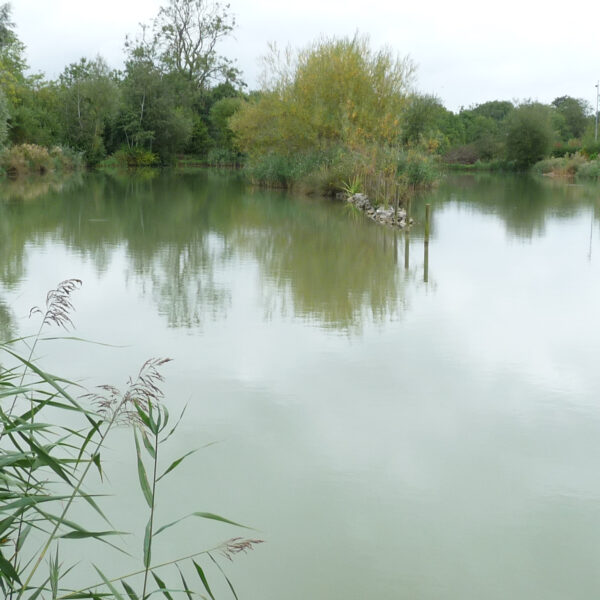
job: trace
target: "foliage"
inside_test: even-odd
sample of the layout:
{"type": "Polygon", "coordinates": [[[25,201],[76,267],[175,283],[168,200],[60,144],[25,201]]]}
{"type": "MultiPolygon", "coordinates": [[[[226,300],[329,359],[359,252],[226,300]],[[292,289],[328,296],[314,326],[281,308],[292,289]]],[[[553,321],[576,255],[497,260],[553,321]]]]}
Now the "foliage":
{"type": "Polygon", "coordinates": [[[413,187],[427,187],[432,185],[437,179],[439,175],[431,157],[413,150],[407,152],[401,153],[398,158],[397,172],[407,184],[413,187]]]}
{"type": "Polygon", "coordinates": [[[258,98],[243,105],[231,119],[230,125],[242,150],[252,156],[274,151],[284,154],[292,154],[315,149],[324,150],[334,145],[343,144],[353,148],[372,143],[395,143],[401,134],[399,116],[406,104],[406,97],[413,70],[411,63],[407,59],[401,60],[385,49],[375,53],[370,48],[367,38],[356,37],[352,38],[320,40],[298,53],[289,69],[277,63],[276,57],[271,62],[269,84],[258,98]]]}
{"type": "Polygon", "coordinates": [[[363,187],[359,176],[355,175],[352,180],[342,182],[341,190],[348,199],[358,193],[362,192],[363,187]]]}
{"type": "Polygon", "coordinates": [[[158,155],[139,147],[123,147],[114,153],[109,157],[100,163],[100,167],[130,168],[145,167],[149,167],[157,165],[159,161],[158,155]]]}
{"type": "Polygon", "coordinates": [[[600,141],[591,141],[583,145],[582,153],[589,159],[596,159],[600,154],[600,141]]]}
{"type": "Polygon", "coordinates": [[[83,57],[79,62],[68,65],[60,76],[59,93],[63,107],[62,118],[63,138],[67,145],[84,152],[87,162],[96,165],[106,154],[103,135],[106,124],[115,116],[118,109],[119,95],[115,74],[111,72],[104,60],[99,57],[90,61],[83,57]]]}
{"type": "Polygon", "coordinates": [[[580,141],[576,139],[570,139],[567,143],[561,142],[555,142],[552,147],[551,152],[551,157],[562,157],[582,151],[582,147],[580,141]]]}
{"type": "MultiPolygon", "coordinates": [[[[295,54],[290,51],[283,55],[273,46],[267,60],[263,91],[242,104],[229,120],[229,125],[241,150],[248,155],[247,170],[253,180],[263,184],[287,187],[293,184],[310,193],[333,194],[343,189],[346,182],[358,179],[375,202],[388,202],[398,195],[398,187],[412,177],[398,169],[403,140],[404,114],[410,103],[408,93],[413,71],[410,61],[393,56],[388,50],[371,51],[367,38],[356,36],[342,39],[323,39],[295,54]]],[[[429,126],[427,119],[415,114],[413,131],[403,141],[418,141],[420,147],[415,153],[435,151],[438,142],[423,141],[422,132],[429,126]]],[[[437,136],[438,130],[432,127],[425,131],[437,136]]],[[[444,114],[436,104],[436,114],[444,114]]]]}
{"type": "Polygon", "coordinates": [[[207,89],[212,81],[236,81],[239,74],[233,65],[232,61],[218,54],[216,48],[219,42],[230,35],[235,25],[235,18],[229,13],[229,5],[224,6],[211,0],[169,0],[168,4],[160,9],[154,23],[155,41],[162,64],[169,70],[177,73],[194,84],[197,89],[207,89]]]}
{"type": "Polygon", "coordinates": [[[596,159],[591,161],[582,163],[577,170],[576,175],[576,180],[593,180],[597,181],[600,180],[600,161],[596,159]]]}
{"type": "Polygon", "coordinates": [[[55,171],[72,171],[81,168],[82,164],[81,155],[74,151],[56,146],[49,149],[44,147],[31,144],[22,144],[9,147],[0,153],[0,167],[9,175],[14,177],[37,173],[42,174],[55,171]]]}
{"type": "Polygon", "coordinates": [[[592,111],[591,107],[588,102],[582,99],[576,99],[569,96],[562,96],[554,99],[552,105],[560,118],[557,123],[557,129],[561,140],[566,141],[575,138],[582,138],[592,111]]]}
{"type": "Polygon", "coordinates": [[[542,160],[536,163],[533,167],[533,171],[539,174],[569,178],[573,178],[579,172],[583,165],[587,162],[584,156],[578,153],[563,157],[554,157],[542,160]]]}
{"type": "Polygon", "coordinates": [[[464,124],[461,119],[443,107],[440,100],[434,96],[428,95],[413,94],[409,97],[407,106],[402,116],[402,128],[401,139],[404,145],[418,146],[422,145],[426,146],[432,151],[439,153],[444,152],[450,146],[461,142],[464,138],[464,124]]]}
{"type": "Polygon", "coordinates": [[[8,104],[6,98],[2,90],[0,88],[0,147],[1,149],[7,139],[8,135],[8,117],[9,119],[8,104]]]}
{"type": "Polygon", "coordinates": [[[10,104],[14,105],[18,103],[18,95],[20,86],[24,83],[27,64],[24,57],[25,47],[23,43],[19,40],[14,30],[14,24],[11,20],[11,8],[10,3],[5,3],[0,6],[0,88],[5,94],[10,104]]]}
{"type": "Polygon", "coordinates": [[[224,147],[215,147],[208,151],[205,161],[209,166],[235,166],[243,164],[243,159],[238,152],[230,148],[224,147]]]}
{"type": "Polygon", "coordinates": [[[63,118],[64,108],[58,85],[53,82],[46,82],[37,80],[19,88],[19,100],[12,110],[10,128],[10,141],[14,144],[30,143],[49,147],[55,145],[65,143],[63,118]]]}
{"type": "Polygon", "coordinates": [[[553,137],[553,132],[550,118],[551,114],[549,107],[536,103],[525,103],[516,108],[509,117],[507,132],[507,158],[515,162],[518,169],[528,168],[548,154],[550,150],[553,137]]]}
{"type": "Polygon", "coordinates": [[[85,598],[146,599],[159,592],[169,599],[172,593],[191,595],[194,591],[187,582],[196,581],[198,588],[213,596],[200,561],[205,558],[217,564],[217,554],[230,558],[237,553],[249,550],[261,540],[234,538],[214,548],[171,560],[159,567],[151,561],[155,537],[186,519],[205,519],[240,526],[234,522],[212,513],[198,511],[164,524],[156,522],[156,499],[163,482],[195,449],[164,465],[162,457],[164,445],[176,430],[181,418],[173,424],[161,390],[163,368],[168,359],[152,359],[145,363],[123,392],[113,386],[100,386],[97,392],[77,396],[78,386],[43,369],[36,357],[36,350],[44,341],[41,333],[48,327],[71,327],[71,295],[82,283],[73,279],[62,282],[48,293],[45,307],[32,309],[32,314],[39,313],[41,322],[37,335],[30,338],[0,343],[0,440],[0,476],[2,480],[0,587],[7,600],[22,598],[85,598]],[[78,544],[101,543],[115,551],[123,551],[112,540],[124,533],[115,530],[99,505],[100,497],[89,490],[91,474],[96,472],[104,479],[105,451],[109,435],[119,425],[132,428],[138,477],[148,517],[141,552],[141,568],[134,573],[109,578],[94,564],[97,575],[91,585],[73,589],[68,574],[82,565],[64,565],[59,552],[66,539],[78,544]],[[25,355],[19,351],[19,343],[29,350],[25,355]]]}

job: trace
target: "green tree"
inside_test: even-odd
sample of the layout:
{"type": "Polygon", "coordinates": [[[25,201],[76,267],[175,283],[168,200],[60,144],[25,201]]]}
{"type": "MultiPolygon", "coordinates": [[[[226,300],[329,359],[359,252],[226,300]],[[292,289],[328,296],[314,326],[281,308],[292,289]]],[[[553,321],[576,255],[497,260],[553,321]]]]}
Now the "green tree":
{"type": "Polygon", "coordinates": [[[18,104],[19,87],[25,82],[25,77],[24,73],[27,67],[26,61],[24,57],[25,47],[23,43],[19,40],[14,30],[14,24],[11,20],[11,7],[10,3],[0,4],[0,87],[4,92],[9,102],[13,105],[18,104]]]}
{"type": "Polygon", "coordinates": [[[430,95],[412,94],[409,99],[407,106],[402,118],[402,131],[401,138],[404,144],[414,145],[418,143],[422,143],[439,152],[445,151],[451,145],[462,143],[464,138],[464,125],[458,116],[445,108],[437,97],[430,95]]]}
{"type": "Polygon", "coordinates": [[[527,168],[543,158],[548,154],[553,138],[553,131],[551,121],[551,107],[538,103],[526,103],[517,107],[511,114],[508,121],[507,136],[507,158],[515,163],[518,168],[527,168]]]}
{"type": "Polygon", "coordinates": [[[61,106],[62,136],[67,145],[84,152],[88,163],[95,164],[106,155],[103,136],[106,125],[116,115],[119,104],[119,89],[116,76],[100,56],[93,60],[82,58],[79,62],[68,65],[60,76],[59,90],[61,106]]]}
{"type": "Polygon", "coordinates": [[[263,93],[254,100],[246,103],[231,117],[230,124],[242,149],[252,154],[274,151],[288,156],[298,151],[329,148],[337,143],[356,148],[369,144],[391,144],[399,142],[401,131],[400,116],[405,109],[413,68],[409,60],[396,58],[389,50],[371,51],[367,38],[356,37],[340,39],[324,39],[313,44],[285,64],[272,55],[268,65],[263,93]]]}
{"type": "Polygon", "coordinates": [[[588,102],[582,99],[578,99],[568,96],[562,96],[554,99],[552,105],[556,111],[562,118],[558,123],[558,132],[561,139],[565,142],[575,138],[580,139],[583,135],[589,121],[589,117],[592,113],[592,109],[588,102]]]}
{"type": "Polygon", "coordinates": [[[121,139],[129,149],[144,149],[158,154],[163,162],[168,162],[175,153],[183,150],[191,137],[194,126],[194,118],[191,107],[192,97],[190,82],[177,73],[164,73],[158,61],[157,46],[152,42],[146,43],[143,38],[135,43],[127,46],[128,55],[122,86],[122,99],[120,111],[117,121],[121,139]]]}
{"type": "Polygon", "coordinates": [[[490,101],[477,105],[471,109],[471,113],[477,116],[480,116],[492,119],[498,123],[503,122],[514,109],[514,104],[509,101],[500,101],[496,100],[494,101],[490,101]]]}
{"type": "Polygon", "coordinates": [[[9,116],[8,107],[8,103],[4,94],[0,88],[0,149],[3,146],[8,136],[8,120],[9,116]]]}
{"type": "Polygon", "coordinates": [[[62,137],[63,133],[61,121],[62,109],[59,88],[55,83],[42,81],[38,78],[31,78],[29,84],[20,88],[19,102],[14,108],[12,112],[10,137],[13,144],[30,143],[45,146],[60,145],[63,141],[62,137]]]}
{"type": "Polygon", "coordinates": [[[211,83],[219,80],[236,81],[240,74],[231,61],[217,52],[217,47],[220,41],[230,35],[235,25],[235,19],[229,11],[229,5],[222,5],[211,0],[169,0],[168,4],[160,9],[154,23],[155,33],[155,40],[162,62],[168,70],[176,72],[195,84],[198,89],[207,89],[211,83]]]}
{"type": "Polygon", "coordinates": [[[470,157],[470,161],[496,159],[505,155],[506,128],[508,118],[514,109],[514,105],[508,101],[496,101],[482,103],[460,111],[458,117],[462,124],[464,135],[462,142],[465,146],[454,149],[463,155],[470,157]]]}
{"type": "Polygon", "coordinates": [[[229,126],[229,120],[241,107],[244,101],[240,98],[235,98],[227,97],[219,100],[213,104],[210,110],[210,122],[213,129],[215,142],[219,147],[229,150],[233,150],[233,142],[234,135],[229,126]]]}

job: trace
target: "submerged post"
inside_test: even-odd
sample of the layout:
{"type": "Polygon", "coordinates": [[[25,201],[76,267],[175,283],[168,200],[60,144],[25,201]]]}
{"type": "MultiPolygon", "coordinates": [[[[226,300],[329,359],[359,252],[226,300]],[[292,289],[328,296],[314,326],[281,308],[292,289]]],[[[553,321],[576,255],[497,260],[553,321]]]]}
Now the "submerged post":
{"type": "Polygon", "coordinates": [[[409,229],[407,228],[404,233],[405,238],[404,255],[404,266],[407,271],[409,268],[409,262],[410,240],[410,236],[409,229]]]}

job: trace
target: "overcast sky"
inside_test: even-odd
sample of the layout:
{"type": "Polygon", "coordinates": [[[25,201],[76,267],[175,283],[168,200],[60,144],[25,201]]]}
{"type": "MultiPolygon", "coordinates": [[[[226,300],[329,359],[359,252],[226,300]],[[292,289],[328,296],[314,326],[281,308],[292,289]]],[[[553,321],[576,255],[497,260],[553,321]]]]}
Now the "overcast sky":
{"type": "MultiPolygon", "coordinates": [[[[352,36],[356,31],[370,36],[373,47],[387,45],[402,56],[409,55],[417,65],[417,88],[423,92],[436,94],[451,111],[488,100],[512,100],[533,99],[548,103],[561,94],[587,99],[595,108],[596,96],[595,85],[600,75],[599,3],[576,0],[554,4],[546,1],[508,0],[494,3],[482,0],[427,0],[404,2],[397,0],[231,0],[231,10],[237,17],[235,37],[221,46],[223,54],[236,59],[251,89],[257,85],[260,56],[265,54],[269,41],[301,48],[321,35],[334,36],[352,36]]],[[[28,61],[33,71],[42,71],[49,77],[56,77],[67,63],[101,54],[112,67],[122,67],[124,35],[135,33],[140,22],[149,22],[157,12],[162,0],[12,0],[13,16],[20,39],[26,44],[28,61]]]]}

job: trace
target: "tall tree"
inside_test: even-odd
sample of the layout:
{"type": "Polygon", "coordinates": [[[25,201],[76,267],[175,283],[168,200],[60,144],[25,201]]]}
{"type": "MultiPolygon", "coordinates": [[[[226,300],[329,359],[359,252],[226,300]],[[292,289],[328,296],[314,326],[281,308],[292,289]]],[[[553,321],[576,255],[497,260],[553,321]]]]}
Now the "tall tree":
{"type": "Polygon", "coordinates": [[[114,117],[118,108],[119,94],[116,77],[101,57],[92,60],[82,58],[79,62],[68,65],[60,76],[60,92],[62,103],[62,116],[64,140],[69,145],[85,152],[86,160],[94,165],[106,155],[103,137],[105,127],[108,121],[114,117]]]}
{"type": "Polygon", "coordinates": [[[231,34],[235,25],[235,19],[229,11],[229,5],[222,5],[211,0],[169,0],[168,5],[161,8],[155,21],[155,38],[160,51],[161,60],[168,70],[175,71],[194,83],[200,89],[205,89],[212,83],[219,80],[232,81],[238,80],[239,74],[232,61],[218,53],[217,48],[219,42],[231,34]]]}
{"type": "Polygon", "coordinates": [[[8,134],[8,119],[9,115],[8,108],[8,104],[5,95],[0,88],[0,147],[1,149],[7,138],[8,134]]]}
{"type": "Polygon", "coordinates": [[[592,109],[588,102],[582,99],[578,99],[568,96],[562,96],[553,100],[552,105],[556,111],[562,118],[558,125],[559,133],[563,141],[567,141],[573,138],[581,138],[586,128],[588,122],[588,118],[592,113],[592,109]]]}
{"type": "Polygon", "coordinates": [[[143,34],[135,43],[125,46],[128,54],[122,86],[122,102],[118,122],[118,127],[123,141],[129,149],[144,149],[158,154],[165,163],[177,152],[182,151],[191,136],[193,124],[191,106],[193,95],[190,90],[191,83],[177,72],[167,73],[161,67],[155,42],[146,40],[143,34]]]}
{"type": "Polygon", "coordinates": [[[314,149],[326,149],[336,144],[358,147],[367,144],[392,144],[398,142],[401,131],[400,116],[405,109],[414,66],[408,59],[400,59],[387,50],[372,51],[367,38],[355,37],[340,39],[322,39],[300,52],[288,69],[267,63],[270,72],[265,79],[266,89],[255,101],[247,103],[231,117],[230,125],[242,149],[251,154],[275,151],[285,154],[314,149]]]}
{"type": "Polygon", "coordinates": [[[512,111],[508,119],[507,140],[507,158],[515,162],[517,168],[527,168],[546,156],[550,149],[553,137],[553,131],[551,121],[551,110],[549,106],[538,103],[526,103],[519,106],[512,111]]]}
{"type": "Polygon", "coordinates": [[[11,7],[10,3],[0,4],[0,87],[4,92],[9,102],[14,105],[18,102],[19,87],[23,84],[25,78],[24,73],[27,67],[27,64],[24,56],[25,48],[24,44],[18,38],[14,30],[14,24],[11,20],[11,7]]]}

